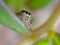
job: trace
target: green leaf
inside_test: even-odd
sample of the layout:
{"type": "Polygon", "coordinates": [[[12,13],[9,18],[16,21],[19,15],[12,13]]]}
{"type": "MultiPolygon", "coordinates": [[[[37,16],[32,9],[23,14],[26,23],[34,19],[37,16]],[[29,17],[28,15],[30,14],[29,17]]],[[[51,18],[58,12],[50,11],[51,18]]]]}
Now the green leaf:
{"type": "Polygon", "coordinates": [[[50,43],[51,43],[49,38],[45,38],[47,39],[40,40],[33,45],[50,45],[50,43]]]}
{"type": "Polygon", "coordinates": [[[52,40],[53,41],[53,45],[60,45],[60,34],[59,33],[55,33],[52,40]]]}
{"type": "Polygon", "coordinates": [[[18,12],[22,9],[27,5],[30,9],[36,9],[41,8],[49,4],[52,0],[30,0],[26,3],[25,4],[25,0],[5,0],[6,4],[16,11],[17,12],[18,12]]]}
{"type": "Polygon", "coordinates": [[[41,8],[49,4],[52,0],[29,0],[28,4],[27,5],[28,7],[32,9],[36,9],[41,8]]]}
{"type": "Polygon", "coordinates": [[[16,11],[14,12],[20,12],[20,10],[24,8],[24,0],[5,0],[5,3],[14,10],[16,11]]]}
{"type": "Polygon", "coordinates": [[[52,31],[49,33],[48,32],[48,37],[44,39],[40,40],[33,45],[52,45],[50,44],[56,45],[60,45],[60,34],[52,31]]]}
{"type": "Polygon", "coordinates": [[[13,14],[9,12],[4,4],[3,5],[1,1],[0,4],[0,24],[4,24],[3,25],[8,27],[9,28],[10,28],[15,31],[21,34],[30,34],[30,31],[25,28],[24,29],[24,25],[23,27],[21,23],[20,25],[17,21],[18,20],[14,20],[16,19],[12,16],[13,14]]]}

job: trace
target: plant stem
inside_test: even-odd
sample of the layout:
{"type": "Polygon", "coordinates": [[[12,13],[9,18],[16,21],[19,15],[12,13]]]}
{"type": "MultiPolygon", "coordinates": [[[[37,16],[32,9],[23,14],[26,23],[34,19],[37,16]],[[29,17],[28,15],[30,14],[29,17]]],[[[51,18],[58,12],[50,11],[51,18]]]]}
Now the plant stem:
{"type": "Polygon", "coordinates": [[[31,45],[40,39],[40,36],[46,32],[50,31],[51,30],[55,29],[54,26],[56,22],[60,17],[60,2],[57,7],[54,11],[53,13],[46,23],[45,23],[40,27],[32,31],[32,35],[26,37],[19,45],[31,45]]]}

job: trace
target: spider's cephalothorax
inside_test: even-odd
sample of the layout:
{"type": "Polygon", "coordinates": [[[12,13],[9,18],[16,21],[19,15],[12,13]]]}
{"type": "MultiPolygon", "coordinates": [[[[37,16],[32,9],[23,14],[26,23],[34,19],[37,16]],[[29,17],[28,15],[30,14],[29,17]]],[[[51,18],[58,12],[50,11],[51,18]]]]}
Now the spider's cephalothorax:
{"type": "Polygon", "coordinates": [[[31,29],[30,26],[32,22],[32,17],[30,13],[27,11],[23,10],[19,13],[16,13],[18,17],[22,22],[23,20],[23,22],[28,29],[31,29]]]}

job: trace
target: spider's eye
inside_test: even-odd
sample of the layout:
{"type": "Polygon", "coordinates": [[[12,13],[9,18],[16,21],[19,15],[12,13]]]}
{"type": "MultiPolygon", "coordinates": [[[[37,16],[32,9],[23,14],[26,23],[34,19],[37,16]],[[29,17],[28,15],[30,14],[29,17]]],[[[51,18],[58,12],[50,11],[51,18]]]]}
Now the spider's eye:
{"type": "Polygon", "coordinates": [[[30,13],[28,12],[25,13],[30,16],[30,13]]]}
{"type": "Polygon", "coordinates": [[[28,14],[28,12],[25,13],[28,14]]]}
{"type": "Polygon", "coordinates": [[[30,15],[30,13],[28,11],[24,10],[20,11],[26,14],[30,15]]]}
{"type": "Polygon", "coordinates": [[[29,14],[30,16],[30,13],[29,14]]]}

